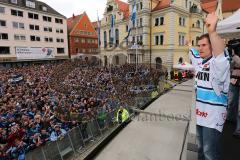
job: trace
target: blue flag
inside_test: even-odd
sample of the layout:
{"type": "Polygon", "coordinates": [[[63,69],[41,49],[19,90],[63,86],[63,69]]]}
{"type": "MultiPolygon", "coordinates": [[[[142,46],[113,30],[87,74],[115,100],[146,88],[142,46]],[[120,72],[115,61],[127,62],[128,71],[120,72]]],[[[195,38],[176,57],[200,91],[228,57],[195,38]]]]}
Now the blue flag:
{"type": "Polygon", "coordinates": [[[100,30],[101,24],[99,23],[101,23],[99,19],[99,16],[97,14],[98,22],[97,20],[98,30],[97,28],[98,34],[98,45],[99,49],[101,45],[100,34],[100,30]]]}
{"type": "Polygon", "coordinates": [[[111,17],[111,23],[110,30],[111,32],[110,31],[111,42],[114,43],[115,39],[115,18],[113,14],[111,17]]]}
{"type": "Polygon", "coordinates": [[[132,9],[132,13],[131,14],[129,23],[128,28],[128,34],[125,38],[125,39],[129,39],[128,38],[132,29],[135,24],[136,19],[137,15],[136,2],[136,0],[134,0],[134,4],[132,9]]]}

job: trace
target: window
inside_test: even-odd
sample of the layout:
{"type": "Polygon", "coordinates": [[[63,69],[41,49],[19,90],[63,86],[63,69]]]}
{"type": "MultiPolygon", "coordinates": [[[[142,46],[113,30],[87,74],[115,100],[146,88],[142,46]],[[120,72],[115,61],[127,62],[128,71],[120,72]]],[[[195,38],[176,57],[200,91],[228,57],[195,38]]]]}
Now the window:
{"type": "Polygon", "coordinates": [[[164,37],[163,35],[160,35],[160,45],[163,45],[164,37]]]}
{"type": "Polygon", "coordinates": [[[76,53],[79,53],[79,48],[76,48],[76,53]]]}
{"type": "Polygon", "coordinates": [[[63,29],[56,29],[56,33],[63,33],[63,29]]]}
{"type": "Polygon", "coordinates": [[[140,2],[140,8],[142,11],[143,4],[142,6],[142,2],[140,2]]]}
{"type": "Polygon", "coordinates": [[[185,0],[185,8],[188,8],[188,0],[185,0]]]}
{"type": "Polygon", "coordinates": [[[58,38],[57,37],[56,42],[60,43],[64,43],[64,39],[60,38],[58,38]]]}
{"type": "Polygon", "coordinates": [[[10,47],[2,46],[0,46],[0,54],[10,54],[10,47]]]}
{"type": "Polygon", "coordinates": [[[5,28],[6,24],[6,21],[2,20],[0,20],[0,26],[3,27],[4,26],[5,28]]]}
{"type": "Polygon", "coordinates": [[[164,17],[157,17],[159,18],[155,18],[155,26],[163,25],[164,23],[164,17]]]}
{"type": "Polygon", "coordinates": [[[135,37],[133,35],[132,40],[133,45],[135,42],[135,37]]]}
{"type": "Polygon", "coordinates": [[[24,23],[14,22],[13,23],[13,28],[15,28],[24,29],[25,27],[24,28],[24,23]]]}
{"type": "Polygon", "coordinates": [[[144,26],[142,24],[143,21],[141,17],[140,20],[140,27],[144,26]]]}
{"type": "Polygon", "coordinates": [[[52,32],[52,27],[44,27],[44,31],[47,32],[52,32]]]}
{"type": "Polygon", "coordinates": [[[200,28],[200,22],[201,21],[197,20],[196,25],[196,27],[200,28]]]}
{"type": "Polygon", "coordinates": [[[126,25],[126,32],[128,32],[128,25],[126,25]]]}
{"type": "Polygon", "coordinates": [[[42,6],[42,10],[45,11],[47,11],[47,7],[46,6],[42,6]]]}
{"type": "Polygon", "coordinates": [[[185,40],[185,35],[181,34],[179,34],[179,46],[184,46],[185,40]]]}
{"type": "Polygon", "coordinates": [[[57,48],[57,52],[58,54],[62,54],[65,53],[64,48],[57,48]]]}
{"type": "Polygon", "coordinates": [[[39,25],[31,25],[30,23],[29,28],[31,30],[39,30],[39,25]]]}
{"type": "Polygon", "coordinates": [[[185,26],[185,18],[183,17],[179,17],[179,25],[181,26],[185,26]]]}
{"type": "Polygon", "coordinates": [[[78,43],[79,42],[79,38],[75,37],[74,40],[75,43],[78,43]]]}
{"type": "Polygon", "coordinates": [[[25,35],[21,35],[15,34],[14,36],[14,40],[22,40],[22,41],[26,40],[26,36],[25,35]]]}
{"type": "Polygon", "coordinates": [[[45,16],[43,16],[43,21],[51,22],[51,17],[45,16]]]}
{"type": "Polygon", "coordinates": [[[35,2],[34,1],[26,0],[26,6],[31,8],[35,8],[35,2]]]}
{"type": "Polygon", "coordinates": [[[63,24],[63,20],[61,19],[55,18],[55,23],[63,24]]]}
{"type": "Polygon", "coordinates": [[[107,46],[107,33],[108,32],[104,31],[104,48],[108,47],[107,46]]]}
{"type": "Polygon", "coordinates": [[[0,33],[0,40],[8,40],[8,34],[6,33],[0,33]]]}
{"type": "Polygon", "coordinates": [[[15,10],[11,9],[11,15],[22,17],[23,17],[23,11],[15,10]]]}
{"type": "Polygon", "coordinates": [[[35,19],[39,19],[39,18],[38,14],[30,13],[28,13],[28,18],[35,19]]]}
{"type": "Polygon", "coordinates": [[[11,0],[11,3],[17,4],[17,0],[11,0]]]}
{"type": "Polygon", "coordinates": [[[155,38],[155,45],[163,45],[164,39],[164,35],[156,35],[155,38]]]}
{"type": "Polygon", "coordinates": [[[46,37],[44,38],[45,42],[53,42],[53,38],[51,37],[46,37]]]}
{"type": "Polygon", "coordinates": [[[115,43],[117,47],[119,44],[119,30],[117,28],[115,31],[115,43]]]}
{"type": "Polygon", "coordinates": [[[160,25],[163,25],[164,23],[164,17],[160,17],[160,25]]]}
{"type": "Polygon", "coordinates": [[[31,35],[30,38],[31,41],[40,41],[40,37],[39,36],[35,36],[31,35]]]}
{"type": "Polygon", "coordinates": [[[155,18],[155,26],[158,26],[159,24],[159,18],[155,18]]]}
{"type": "Polygon", "coordinates": [[[0,13],[5,13],[5,8],[0,6],[0,13]]]}

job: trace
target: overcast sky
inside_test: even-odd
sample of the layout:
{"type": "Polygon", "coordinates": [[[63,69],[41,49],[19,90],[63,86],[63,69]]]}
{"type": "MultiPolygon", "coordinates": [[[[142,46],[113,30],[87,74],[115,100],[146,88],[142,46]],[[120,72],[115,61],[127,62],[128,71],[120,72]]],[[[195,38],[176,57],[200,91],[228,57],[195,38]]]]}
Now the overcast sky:
{"type": "MultiPolygon", "coordinates": [[[[78,15],[86,11],[86,12],[92,22],[97,20],[97,11],[99,15],[100,20],[102,18],[104,11],[104,10],[106,6],[107,0],[38,0],[46,3],[60,13],[68,18],[72,16],[73,14],[78,15]]],[[[127,0],[123,0],[121,1],[127,2],[127,0]]]]}

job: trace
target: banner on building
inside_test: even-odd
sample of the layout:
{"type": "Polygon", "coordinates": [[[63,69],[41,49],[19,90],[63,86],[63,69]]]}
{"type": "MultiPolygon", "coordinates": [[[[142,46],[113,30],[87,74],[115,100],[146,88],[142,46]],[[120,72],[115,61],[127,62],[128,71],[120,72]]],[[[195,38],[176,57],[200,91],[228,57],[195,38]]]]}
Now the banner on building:
{"type": "Polygon", "coordinates": [[[55,58],[54,53],[54,48],[42,47],[44,48],[40,47],[16,47],[16,56],[18,60],[33,59],[48,59],[55,58]]]}

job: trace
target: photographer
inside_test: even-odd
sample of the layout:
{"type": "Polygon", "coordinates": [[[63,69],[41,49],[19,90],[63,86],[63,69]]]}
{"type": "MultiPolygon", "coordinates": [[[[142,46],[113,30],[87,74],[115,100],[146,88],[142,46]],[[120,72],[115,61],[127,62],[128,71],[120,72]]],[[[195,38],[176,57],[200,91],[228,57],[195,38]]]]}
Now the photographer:
{"type": "Polygon", "coordinates": [[[240,138],[240,117],[238,117],[239,100],[240,78],[240,59],[239,55],[240,53],[239,49],[240,47],[240,43],[236,41],[229,41],[228,48],[229,52],[231,56],[231,76],[229,92],[229,100],[228,109],[227,120],[231,122],[236,122],[237,120],[237,126],[233,135],[239,138],[240,138]]]}

